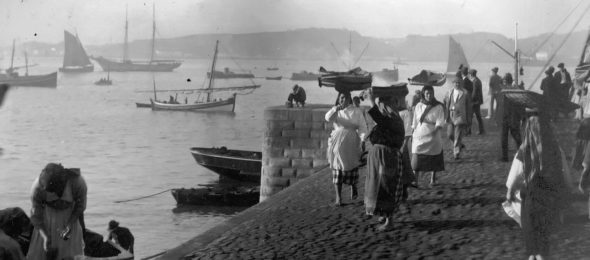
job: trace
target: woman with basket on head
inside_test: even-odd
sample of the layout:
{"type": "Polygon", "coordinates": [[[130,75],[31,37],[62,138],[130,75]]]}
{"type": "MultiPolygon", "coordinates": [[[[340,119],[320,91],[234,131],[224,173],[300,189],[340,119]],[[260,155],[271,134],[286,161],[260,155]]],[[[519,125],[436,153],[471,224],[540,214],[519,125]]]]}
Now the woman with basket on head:
{"type": "Polygon", "coordinates": [[[341,196],[342,184],[348,184],[351,188],[351,199],[353,200],[358,197],[357,183],[359,178],[358,169],[361,163],[361,157],[362,153],[361,146],[361,141],[364,137],[367,131],[367,127],[362,110],[354,105],[353,106],[351,95],[349,91],[340,91],[336,103],[325,115],[325,120],[333,123],[333,130],[328,141],[327,157],[333,174],[333,181],[336,193],[335,205],[340,206],[342,201],[341,196]]]}
{"type": "Polygon", "coordinates": [[[404,142],[404,137],[405,133],[403,121],[394,106],[394,98],[391,90],[384,88],[384,90],[376,91],[379,88],[373,87],[367,94],[372,106],[368,113],[372,119],[376,124],[371,130],[367,137],[371,144],[367,158],[367,175],[365,185],[365,196],[364,201],[366,210],[366,214],[380,216],[385,218],[385,223],[377,229],[379,230],[387,230],[391,225],[391,218],[394,212],[403,200],[403,162],[401,148],[404,142]]]}

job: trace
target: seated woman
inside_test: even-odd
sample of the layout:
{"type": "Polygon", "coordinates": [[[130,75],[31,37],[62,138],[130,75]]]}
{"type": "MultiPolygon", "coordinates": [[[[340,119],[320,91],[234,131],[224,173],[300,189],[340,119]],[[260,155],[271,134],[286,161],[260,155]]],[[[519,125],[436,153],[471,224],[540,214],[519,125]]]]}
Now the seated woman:
{"type": "Polygon", "coordinates": [[[115,221],[116,220],[111,220],[108,225],[108,229],[109,233],[107,240],[110,240],[121,246],[123,248],[133,254],[134,237],[128,228],[123,227],[119,226],[119,222],[115,221]]]}

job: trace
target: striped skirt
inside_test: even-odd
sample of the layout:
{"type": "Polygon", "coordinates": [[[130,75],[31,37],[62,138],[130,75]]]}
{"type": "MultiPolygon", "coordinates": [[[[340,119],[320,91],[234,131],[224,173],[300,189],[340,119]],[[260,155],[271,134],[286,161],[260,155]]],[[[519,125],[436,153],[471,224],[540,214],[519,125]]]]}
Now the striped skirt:
{"type": "Polygon", "coordinates": [[[364,201],[366,210],[366,214],[370,215],[385,216],[391,216],[403,198],[403,184],[402,180],[403,166],[402,154],[399,150],[391,148],[387,146],[377,144],[373,146],[368,155],[367,172],[365,187],[364,201]]]}

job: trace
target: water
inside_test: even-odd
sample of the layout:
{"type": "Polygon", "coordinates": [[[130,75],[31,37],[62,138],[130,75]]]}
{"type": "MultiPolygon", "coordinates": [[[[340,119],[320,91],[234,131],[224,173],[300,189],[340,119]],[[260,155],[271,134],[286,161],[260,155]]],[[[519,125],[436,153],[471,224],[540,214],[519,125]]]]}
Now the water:
{"type": "MultiPolygon", "coordinates": [[[[170,73],[149,73],[145,72],[111,73],[113,86],[96,86],[92,83],[107,74],[101,71],[76,75],[59,74],[57,88],[42,88],[20,87],[11,89],[0,112],[0,208],[19,206],[27,211],[32,207],[29,199],[31,184],[48,162],[60,162],[66,167],[80,167],[88,185],[88,205],[85,215],[87,227],[105,235],[108,221],[113,218],[130,229],[136,238],[135,250],[139,259],[179,245],[239,212],[243,208],[226,208],[206,207],[176,208],[175,202],[169,192],[140,200],[123,203],[114,201],[137,198],[172,188],[195,187],[199,184],[213,183],[218,180],[218,175],[196,164],[189,151],[189,147],[200,146],[206,147],[219,146],[247,150],[260,150],[264,133],[263,111],[267,106],[284,104],[292,86],[297,83],[307,90],[308,103],[333,103],[337,94],[330,88],[319,88],[316,81],[294,82],[288,79],[292,73],[303,70],[316,71],[321,65],[331,70],[344,70],[339,61],[239,60],[239,66],[259,77],[283,75],[282,81],[266,81],[262,77],[254,80],[263,86],[250,95],[238,95],[235,114],[215,113],[152,111],[148,108],[135,108],[135,102],[146,102],[154,94],[136,92],[152,90],[154,79],[159,89],[201,88],[206,81],[205,76],[211,60],[185,60],[179,69],[170,73]],[[267,71],[266,67],[278,66],[280,71],[267,71]]],[[[412,63],[400,67],[400,79],[407,79],[423,68],[441,71],[447,67],[445,63],[412,63]]],[[[36,58],[34,62],[41,65],[30,69],[31,74],[49,73],[61,66],[61,58],[36,58]]],[[[373,71],[392,66],[389,61],[362,61],[358,64],[365,69],[373,71]]],[[[248,79],[216,80],[216,87],[250,84],[248,79]]],[[[487,76],[492,64],[473,64],[479,71],[487,94],[487,76]]],[[[219,60],[217,68],[229,67],[235,71],[239,69],[233,60],[219,60]]],[[[527,83],[541,68],[527,68],[527,83]]],[[[511,69],[511,64],[499,64],[501,74],[511,69]]],[[[436,96],[441,100],[446,88],[436,88],[436,96]]],[[[387,85],[375,79],[374,85],[387,85]]],[[[184,94],[179,94],[179,100],[184,101],[184,94]]],[[[410,86],[411,93],[419,87],[410,86]]],[[[159,98],[166,98],[169,94],[163,93],[159,98]]]]}

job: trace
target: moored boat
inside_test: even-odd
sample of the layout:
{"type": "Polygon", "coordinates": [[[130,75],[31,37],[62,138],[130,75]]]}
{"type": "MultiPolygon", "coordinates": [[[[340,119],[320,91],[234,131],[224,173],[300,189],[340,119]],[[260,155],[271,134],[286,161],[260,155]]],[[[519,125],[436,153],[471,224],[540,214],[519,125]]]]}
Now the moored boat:
{"type": "Polygon", "coordinates": [[[168,103],[161,101],[157,101],[151,100],[151,106],[153,110],[165,110],[196,111],[209,111],[230,112],[234,112],[235,108],[235,104],[236,94],[229,98],[224,100],[220,100],[205,102],[196,102],[192,104],[168,103]]]}
{"type": "MultiPolygon", "coordinates": [[[[219,79],[223,79],[242,78],[254,78],[254,75],[250,73],[236,73],[229,70],[229,68],[224,68],[224,71],[219,71],[215,70],[214,73],[214,78],[219,79]]],[[[207,72],[207,77],[211,79],[211,72],[207,72]]]]}
{"type": "Polygon", "coordinates": [[[275,77],[265,77],[266,80],[281,80],[282,78],[282,76],[279,76],[275,77]]]}
{"type": "Polygon", "coordinates": [[[63,66],[59,68],[59,72],[68,73],[75,73],[90,72],[94,71],[94,66],[91,62],[79,39],[77,35],[74,35],[67,31],[64,31],[64,53],[63,66]]]}
{"type": "Polygon", "coordinates": [[[57,87],[57,72],[47,74],[41,75],[28,75],[22,76],[13,73],[12,75],[0,74],[0,84],[7,84],[13,86],[22,86],[45,87],[57,87]]]}
{"type": "Polygon", "coordinates": [[[235,187],[223,188],[221,187],[217,188],[210,186],[209,187],[185,189],[186,188],[177,189],[172,189],[171,193],[178,205],[196,205],[219,206],[251,206],[256,204],[259,202],[260,192],[258,187],[235,187]]]}
{"type": "Polygon", "coordinates": [[[190,149],[192,155],[198,164],[226,177],[237,180],[256,182],[260,182],[262,162],[262,152],[226,149],[226,147],[214,148],[194,147],[190,149]]]}
{"type": "Polygon", "coordinates": [[[151,46],[151,56],[149,61],[133,61],[129,59],[128,53],[128,22],[126,16],[124,45],[123,52],[123,58],[121,61],[111,60],[101,56],[97,57],[90,57],[99,63],[103,70],[108,71],[126,72],[127,71],[137,71],[170,72],[179,67],[183,62],[176,60],[161,60],[155,59],[155,34],[156,30],[155,15],[155,7],[154,5],[153,20],[151,46]]]}

